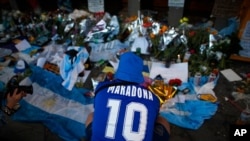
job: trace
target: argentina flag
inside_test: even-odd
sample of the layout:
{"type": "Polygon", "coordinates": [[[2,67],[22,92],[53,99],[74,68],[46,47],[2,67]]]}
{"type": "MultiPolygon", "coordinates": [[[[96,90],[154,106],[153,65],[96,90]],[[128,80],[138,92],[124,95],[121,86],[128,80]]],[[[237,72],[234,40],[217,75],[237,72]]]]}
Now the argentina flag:
{"type": "MultiPolygon", "coordinates": [[[[63,80],[60,76],[56,74],[39,67],[30,65],[32,73],[29,77],[32,82],[33,90],[33,94],[25,96],[20,102],[21,108],[12,116],[13,120],[29,122],[41,122],[46,126],[54,133],[66,141],[78,141],[85,137],[85,121],[89,113],[93,111],[93,99],[84,96],[85,93],[89,92],[89,90],[82,88],[77,88],[75,87],[70,91],[64,88],[61,84],[63,80]]],[[[12,74],[6,72],[14,72],[8,68],[4,74],[12,74]]],[[[0,77],[5,77],[6,81],[8,79],[7,75],[3,75],[0,77]]]]}

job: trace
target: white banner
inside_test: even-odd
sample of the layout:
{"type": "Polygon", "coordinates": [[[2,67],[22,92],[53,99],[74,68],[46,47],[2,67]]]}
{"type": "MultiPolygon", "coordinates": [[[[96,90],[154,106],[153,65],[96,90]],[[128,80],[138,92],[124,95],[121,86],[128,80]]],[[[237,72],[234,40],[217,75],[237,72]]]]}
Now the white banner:
{"type": "Polygon", "coordinates": [[[184,7],[184,4],[185,0],[168,0],[168,6],[171,7],[184,7]]]}
{"type": "Polygon", "coordinates": [[[104,12],[104,0],[88,0],[88,10],[91,12],[95,13],[100,12],[104,12]]]}

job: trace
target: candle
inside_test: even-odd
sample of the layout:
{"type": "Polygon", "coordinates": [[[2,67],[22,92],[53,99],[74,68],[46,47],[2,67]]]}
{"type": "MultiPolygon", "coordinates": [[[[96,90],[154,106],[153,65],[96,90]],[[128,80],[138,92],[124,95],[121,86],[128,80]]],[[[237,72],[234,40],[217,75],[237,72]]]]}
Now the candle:
{"type": "Polygon", "coordinates": [[[189,59],[191,55],[190,52],[186,52],[183,59],[183,62],[188,62],[189,59]]]}
{"type": "Polygon", "coordinates": [[[179,53],[177,56],[177,61],[175,62],[180,63],[181,62],[180,55],[179,53]]]}

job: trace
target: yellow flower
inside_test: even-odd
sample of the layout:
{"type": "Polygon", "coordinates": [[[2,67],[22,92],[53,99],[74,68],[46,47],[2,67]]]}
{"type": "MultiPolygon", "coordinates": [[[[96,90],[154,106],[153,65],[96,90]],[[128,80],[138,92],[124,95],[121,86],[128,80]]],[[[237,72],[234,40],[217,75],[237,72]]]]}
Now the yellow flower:
{"type": "Polygon", "coordinates": [[[189,21],[190,20],[186,17],[182,17],[184,18],[180,19],[180,23],[188,23],[189,21]]]}

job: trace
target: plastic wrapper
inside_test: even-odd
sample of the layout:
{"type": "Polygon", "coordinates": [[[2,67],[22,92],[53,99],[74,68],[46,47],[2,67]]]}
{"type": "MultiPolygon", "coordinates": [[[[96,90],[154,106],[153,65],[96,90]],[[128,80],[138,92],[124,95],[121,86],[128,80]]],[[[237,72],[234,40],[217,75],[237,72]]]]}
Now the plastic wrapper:
{"type": "Polygon", "coordinates": [[[165,84],[163,78],[162,80],[161,76],[157,76],[153,81],[151,85],[148,86],[148,89],[152,92],[159,98],[161,106],[163,104],[169,99],[173,98],[177,91],[177,87],[172,86],[165,84]]]}
{"type": "Polygon", "coordinates": [[[165,32],[162,37],[163,45],[164,46],[161,46],[160,50],[162,50],[162,51],[166,49],[167,45],[169,45],[173,40],[175,38],[178,36],[178,32],[176,32],[174,28],[171,28],[171,29],[165,32]]]}
{"type": "Polygon", "coordinates": [[[159,32],[160,28],[160,24],[157,22],[153,22],[152,25],[152,29],[151,27],[152,33],[152,34],[157,35],[159,32]]]}
{"type": "Polygon", "coordinates": [[[80,30],[80,34],[87,35],[87,33],[88,33],[90,28],[92,24],[92,21],[89,19],[88,18],[81,20],[81,22],[79,24],[80,30]]]}
{"type": "Polygon", "coordinates": [[[109,38],[107,40],[109,41],[114,38],[114,36],[118,35],[120,30],[120,27],[119,22],[117,16],[112,16],[108,26],[107,29],[108,27],[111,31],[107,38],[109,38]]]}
{"type": "Polygon", "coordinates": [[[64,29],[64,33],[65,31],[66,33],[70,31],[74,26],[74,22],[70,22],[72,23],[67,24],[64,29]]]}
{"type": "Polygon", "coordinates": [[[106,20],[103,19],[101,20],[88,32],[87,36],[84,40],[88,42],[92,42],[101,43],[105,42],[110,41],[117,35],[119,34],[120,26],[118,20],[119,19],[115,16],[112,16],[109,20],[111,21],[107,22],[107,18],[106,20]]]}
{"type": "Polygon", "coordinates": [[[118,40],[114,40],[109,42],[103,43],[89,43],[89,45],[91,48],[90,57],[89,55],[90,61],[96,62],[100,60],[109,60],[113,58],[115,55],[116,57],[117,52],[118,52],[123,49],[128,48],[129,46],[128,44],[122,43],[118,40]]]}
{"type": "Polygon", "coordinates": [[[75,20],[82,17],[90,17],[91,15],[89,12],[82,10],[75,9],[73,12],[68,15],[69,18],[75,20]]]}

